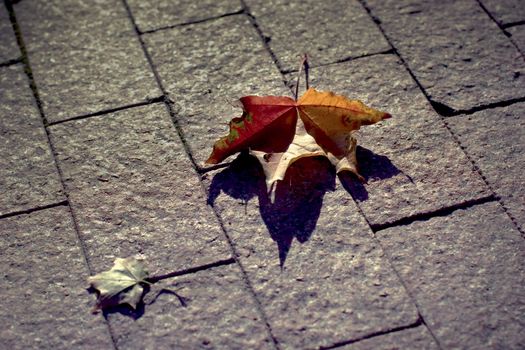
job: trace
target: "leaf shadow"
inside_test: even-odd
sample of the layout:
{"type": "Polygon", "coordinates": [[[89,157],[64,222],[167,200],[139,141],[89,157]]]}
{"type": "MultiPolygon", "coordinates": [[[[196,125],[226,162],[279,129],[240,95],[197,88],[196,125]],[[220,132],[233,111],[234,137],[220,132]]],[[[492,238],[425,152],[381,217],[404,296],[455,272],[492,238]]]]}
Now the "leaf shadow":
{"type": "MultiPolygon", "coordinates": [[[[188,298],[185,297],[172,290],[166,288],[162,288],[156,291],[156,294],[147,301],[144,300],[151,289],[150,285],[144,284],[143,287],[142,299],[137,305],[136,309],[127,304],[121,304],[113,306],[108,307],[101,310],[104,318],[107,319],[112,314],[120,313],[120,314],[131,318],[135,320],[139,319],[143,316],[145,311],[145,307],[154,304],[161,295],[166,294],[172,295],[176,296],[180,303],[181,307],[186,307],[188,303],[188,298]]],[[[88,293],[97,293],[97,291],[93,288],[88,288],[88,293]]]]}
{"type": "Polygon", "coordinates": [[[294,238],[301,243],[308,241],[315,228],[321,211],[324,193],[335,190],[335,173],[331,165],[325,157],[309,157],[298,160],[287,170],[285,178],[277,184],[274,203],[272,203],[267,194],[264,174],[260,165],[254,157],[242,153],[229,166],[213,177],[208,194],[208,204],[213,205],[222,191],[232,198],[239,199],[247,204],[250,199],[257,197],[259,202],[259,211],[271,237],[277,245],[278,250],[279,264],[283,268],[294,238]]]}
{"type": "Polygon", "coordinates": [[[345,190],[351,194],[354,199],[359,202],[366,201],[369,196],[365,186],[368,181],[372,179],[377,180],[382,180],[391,178],[401,173],[401,172],[386,156],[377,154],[370,150],[357,145],[356,155],[360,174],[365,178],[365,183],[356,180],[356,178],[351,174],[347,172],[341,173],[338,176],[345,190]]]}

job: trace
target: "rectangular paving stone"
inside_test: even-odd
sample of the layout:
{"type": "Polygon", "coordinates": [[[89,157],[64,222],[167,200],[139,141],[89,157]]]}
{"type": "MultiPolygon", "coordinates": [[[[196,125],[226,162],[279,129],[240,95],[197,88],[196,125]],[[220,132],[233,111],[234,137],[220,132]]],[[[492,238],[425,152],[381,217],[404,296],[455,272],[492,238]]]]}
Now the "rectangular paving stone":
{"type": "Polygon", "coordinates": [[[136,319],[120,313],[109,313],[109,319],[115,334],[117,346],[122,349],[274,349],[263,321],[259,315],[252,295],[248,293],[241,278],[241,270],[235,265],[205,270],[156,283],[145,297],[145,303],[152,303],[145,306],[143,315],[136,319]]]}
{"type": "Polygon", "coordinates": [[[15,59],[20,57],[20,53],[12,27],[10,21],[8,12],[4,4],[0,4],[0,64],[7,61],[15,59]]]}
{"type": "Polygon", "coordinates": [[[389,50],[390,47],[377,27],[358,1],[349,1],[341,0],[325,2],[312,0],[298,1],[277,0],[267,1],[248,0],[247,3],[263,33],[269,40],[268,44],[279,60],[283,69],[288,70],[297,69],[305,52],[309,55],[311,66],[334,62],[357,56],[389,50]]]}
{"type": "Polygon", "coordinates": [[[460,1],[448,0],[444,1],[384,0],[366,0],[367,3],[396,48],[433,101],[443,104],[453,110],[468,110],[475,107],[510,99],[523,97],[525,89],[525,63],[521,55],[494,22],[489,18],[476,1],[460,1]]]}
{"type": "Polygon", "coordinates": [[[496,192],[502,199],[505,206],[521,227],[525,230],[525,176],[522,171],[525,167],[525,103],[519,103],[511,106],[481,111],[472,115],[454,117],[446,120],[459,139],[462,145],[480,169],[482,173],[496,192]]]}
{"type": "Polygon", "coordinates": [[[155,104],[126,110],[107,115],[59,124],[50,128],[65,183],[89,256],[98,271],[111,264],[115,257],[126,257],[140,253],[145,257],[153,273],[165,273],[230,258],[231,253],[214,215],[206,206],[201,186],[163,104],[155,104]]]}
{"type": "Polygon", "coordinates": [[[507,24],[511,23],[525,20],[525,5],[522,0],[480,0],[480,1],[496,20],[501,24],[507,24]]]}
{"type": "Polygon", "coordinates": [[[249,279],[267,317],[273,333],[281,349],[310,349],[333,345],[339,342],[358,338],[376,332],[415,323],[418,316],[415,308],[356,206],[344,189],[335,184],[335,175],[328,162],[323,159],[309,158],[298,161],[289,170],[283,184],[279,185],[273,206],[268,200],[263,174],[253,158],[235,160],[229,168],[205,175],[209,184],[209,200],[219,211],[227,231],[234,244],[249,279]]]}
{"type": "Polygon", "coordinates": [[[149,31],[161,28],[199,21],[231,13],[237,12],[242,10],[241,2],[237,0],[201,0],[197,2],[190,0],[181,0],[177,1],[171,0],[152,1],[134,0],[128,0],[128,3],[133,13],[137,24],[141,31],[149,31]]]}
{"type": "Polygon", "coordinates": [[[29,214],[11,217],[0,220],[0,273],[2,277],[0,283],[2,290],[0,322],[2,326],[0,332],[0,343],[4,349],[108,349],[114,347],[103,317],[90,314],[90,310],[94,303],[94,297],[86,292],[88,272],[69,212],[68,207],[56,207],[29,214]]]}
{"type": "Polygon", "coordinates": [[[58,202],[64,199],[62,188],[59,177],[47,139],[43,124],[32,95],[27,78],[21,65],[17,64],[9,67],[0,67],[0,137],[1,141],[0,152],[0,215],[33,208],[58,202]]]}
{"type": "Polygon", "coordinates": [[[444,217],[437,217],[403,226],[393,227],[377,233],[383,247],[390,256],[396,269],[418,303],[419,310],[443,349],[523,349],[525,345],[525,334],[522,329],[525,322],[525,296],[523,289],[525,278],[525,242],[498,204],[493,202],[457,211],[444,217]]]}
{"type": "Polygon", "coordinates": [[[391,350],[402,349],[404,350],[439,349],[430,333],[425,326],[420,326],[418,327],[394,332],[364,340],[338,348],[336,349],[347,350],[391,350]]]}
{"type": "Polygon", "coordinates": [[[242,109],[233,105],[241,97],[247,95],[289,95],[290,91],[284,86],[283,79],[263,45],[255,30],[245,15],[237,15],[144,35],[143,37],[165,87],[175,104],[174,108],[193,154],[198,163],[203,164],[210,154],[215,141],[228,133],[228,124],[231,119],[242,115],[242,109]]]}
{"type": "Polygon", "coordinates": [[[379,225],[395,221],[408,216],[437,210],[441,208],[490,195],[491,193],[460,148],[405,69],[394,55],[380,55],[344,63],[311,69],[310,76],[312,80],[311,85],[321,90],[330,90],[353,99],[357,99],[374,108],[391,113],[393,118],[371,126],[364,126],[356,135],[359,144],[362,148],[358,148],[357,155],[360,171],[368,183],[363,185],[354,177],[343,175],[342,180],[372,225],[379,225]]]}
{"type": "Polygon", "coordinates": [[[144,101],[151,98],[157,97],[161,94],[123,4],[120,0],[89,2],[78,0],[53,0],[51,1],[22,1],[15,5],[16,14],[19,22],[46,117],[51,121],[58,121],[77,116],[144,101]]]}

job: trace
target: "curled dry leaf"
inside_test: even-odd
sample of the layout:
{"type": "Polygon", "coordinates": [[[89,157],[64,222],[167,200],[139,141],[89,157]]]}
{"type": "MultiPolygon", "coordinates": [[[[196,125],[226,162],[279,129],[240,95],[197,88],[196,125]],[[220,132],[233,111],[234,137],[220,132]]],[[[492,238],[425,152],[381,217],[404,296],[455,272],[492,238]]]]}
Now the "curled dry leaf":
{"type": "Polygon", "coordinates": [[[134,258],[116,258],[113,267],[109,270],[87,278],[90,285],[98,291],[98,297],[97,302],[93,309],[93,312],[112,306],[123,304],[129,304],[132,308],[136,309],[137,305],[142,299],[144,291],[144,285],[151,284],[146,280],[148,273],[141,262],[134,258]]]}
{"type": "Polygon", "coordinates": [[[335,167],[337,172],[350,171],[363,181],[358,171],[356,156],[356,140],[351,133],[364,125],[369,125],[391,117],[390,114],[373,109],[356,100],[351,100],[331,92],[320,92],[310,87],[298,101],[282,96],[247,96],[240,99],[244,111],[242,117],[231,120],[229,134],[216,142],[207,163],[214,164],[221,162],[227,157],[246,148],[260,161],[265,173],[268,192],[273,196],[276,182],[283,179],[287,169],[295,161],[306,156],[326,156],[335,167]]]}

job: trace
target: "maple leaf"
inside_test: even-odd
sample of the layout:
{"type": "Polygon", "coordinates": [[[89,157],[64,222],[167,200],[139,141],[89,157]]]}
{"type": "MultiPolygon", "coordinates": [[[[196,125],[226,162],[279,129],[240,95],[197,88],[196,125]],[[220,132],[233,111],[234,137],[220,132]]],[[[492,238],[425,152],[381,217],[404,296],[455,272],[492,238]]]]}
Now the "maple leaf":
{"type": "Polygon", "coordinates": [[[207,163],[214,164],[241,150],[246,149],[259,160],[265,173],[268,192],[273,196],[276,182],[283,179],[287,169],[294,161],[306,156],[326,156],[336,168],[336,172],[349,171],[355,174],[359,179],[363,180],[358,171],[356,155],[356,140],[352,134],[363,125],[369,125],[391,117],[388,113],[382,112],[369,107],[357,100],[351,100],[331,92],[320,92],[310,87],[298,101],[282,96],[269,96],[263,97],[247,96],[240,99],[245,113],[239,118],[234,118],[230,124],[230,133],[216,142],[207,163]]]}
{"type": "Polygon", "coordinates": [[[146,279],[149,275],[141,262],[134,258],[116,258],[113,266],[110,270],[102,272],[88,278],[88,282],[98,291],[97,303],[93,309],[94,312],[107,307],[122,304],[129,304],[132,308],[136,309],[137,305],[141,300],[144,292],[144,285],[151,284],[146,279]]]}

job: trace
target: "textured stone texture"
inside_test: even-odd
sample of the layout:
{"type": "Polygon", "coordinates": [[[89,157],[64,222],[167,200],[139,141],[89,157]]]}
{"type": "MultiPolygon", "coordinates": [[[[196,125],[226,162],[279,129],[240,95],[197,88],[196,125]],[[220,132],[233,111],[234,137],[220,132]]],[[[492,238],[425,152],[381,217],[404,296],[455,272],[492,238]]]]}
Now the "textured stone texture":
{"type": "Polygon", "coordinates": [[[102,270],[112,263],[114,257],[124,257],[141,253],[147,258],[151,272],[169,272],[230,257],[230,250],[214,216],[207,208],[197,177],[180,142],[165,108],[161,103],[57,125],[50,128],[56,148],[59,165],[62,170],[66,187],[90,256],[96,269],[102,270]]]}
{"type": "Polygon", "coordinates": [[[437,350],[438,347],[431,335],[424,325],[416,328],[412,328],[400,331],[389,333],[385,335],[375,337],[344,346],[336,349],[345,350],[397,350],[401,349],[406,350],[419,350],[423,349],[428,350],[437,350]]]}
{"type": "Polygon", "coordinates": [[[249,8],[254,16],[264,35],[270,39],[269,44],[285,70],[297,69],[303,53],[308,53],[311,65],[316,65],[334,62],[348,58],[390,49],[390,47],[377,27],[358,1],[351,1],[339,0],[326,2],[313,0],[297,1],[277,0],[267,1],[247,0],[249,8]]]}
{"type": "Polygon", "coordinates": [[[502,24],[506,24],[525,20],[525,5],[522,0],[480,0],[488,11],[496,18],[496,20],[502,24]]]}
{"type": "Polygon", "coordinates": [[[202,0],[198,1],[188,0],[163,0],[159,1],[127,0],[135,18],[137,24],[141,31],[148,31],[180,24],[198,21],[242,10],[241,2],[237,0],[202,0]]]}
{"type": "Polygon", "coordinates": [[[361,173],[369,182],[364,185],[349,175],[341,178],[356,200],[371,224],[382,224],[415,214],[434,210],[469,200],[486,196],[490,193],[479,175],[474,172],[470,163],[412,79],[394,55],[378,55],[341,64],[315,68],[311,70],[312,85],[322,90],[330,90],[354,99],[358,99],[375,108],[391,113],[394,117],[376,125],[363,127],[357,134],[358,143],[361,147],[357,153],[361,173]]]}
{"type": "MultiPolygon", "coordinates": [[[[506,29],[512,36],[512,39],[524,54],[525,52],[525,25],[519,25],[521,26],[517,26],[506,29]]],[[[525,73],[522,72],[521,74],[525,74],[525,73]]]]}
{"type": "Polygon", "coordinates": [[[289,170],[283,184],[278,187],[274,205],[268,202],[262,171],[251,157],[240,157],[228,168],[219,172],[210,173],[205,176],[210,181],[209,198],[219,211],[229,235],[233,241],[245,270],[268,318],[273,333],[282,349],[300,349],[331,345],[379,331],[414,323],[418,317],[415,309],[349,194],[339,186],[335,188],[335,175],[328,162],[323,159],[312,158],[299,160],[289,170]]]}
{"type": "Polygon", "coordinates": [[[366,2],[381,22],[382,26],[403,58],[432,99],[456,110],[465,110],[473,107],[524,96],[525,86],[525,63],[520,54],[504,34],[482,9],[476,1],[457,1],[451,0],[439,1],[427,0],[423,1],[407,0],[367,0],[366,2]]]}
{"type": "Polygon", "coordinates": [[[18,48],[16,40],[11,24],[7,10],[2,2],[0,5],[0,63],[14,59],[20,57],[20,52],[18,48]]]}
{"type": "Polygon", "coordinates": [[[479,112],[472,115],[450,118],[446,120],[468,153],[476,163],[487,180],[502,199],[505,206],[521,227],[525,230],[525,175],[523,171],[525,167],[525,160],[523,156],[525,152],[525,103],[519,103],[508,107],[492,109],[479,112]]]}
{"type": "Polygon", "coordinates": [[[77,239],[69,212],[66,207],[58,207],[24,215],[16,216],[0,220],[0,249],[2,253],[0,257],[0,287],[2,292],[0,322],[2,326],[0,333],[0,343],[4,349],[108,349],[113,347],[110,335],[102,317],[91,315],[89,311],[95,299],[86,292],[86,279],[89,274],[77,239]]]}
{"type": "Polygon", "coordinates": [[[145,299],[146,304],[155,301],[150,305],[146,305],[144,315],[136,319],[118,313],[110,314],[109,319],[116,335],[116,341],[119,348],[124,349],[267,349],[273,348],[264,324],[259,315],[253,298],[246,289],[240,277],[241,273],[237,265],[223,266],[163,281],[154,285],[145,299]]]}
{"type": "Polygon", "coordinates": [[[416,300],[427,325],[433,332],[444,349],[523,349],[525,345],[525,334],[522,329],[525,322],[525,296],[523,289],[525,278],[525,242],[497,203],[489,203],[464,210],[458,210],[445,217],[437,217],[424,221],[415,222],[407,226],[393,227],[377,233],[383,247],[391,257],[395,267],[416,300]]]}
{"type": "Polygon", "coordinates": [[[59,178],[48,143],[45,131],[31,92],[27,78],[20,64],[8,67],[0,67],[0,137],[1,141],[0,152],[0,214],[28,209],[38,206],[54,203],[64,199],[59,178]]]}
{"type": "Polygon", "coordinates": [[[246,17],[239,15],[148,34],[143,36],[165,86],[175,104],[175,109],[194,157],[199,163],[203,163],[211,152],[213,143],[220,137],[227,134],[229,120],[242,114],[241,109],[232,105],[237,99],[246,95],[281,95],[290,93],[282,81],[282,77],[264,48],[255,30],[246,17]]]}
{"type": "Polygon", "coordinates": [[[161,95],[124,7],[120,0],[89,2],[78,0],[53,0],[51,1],[23,1],[17,4],[15,8],[29,56],[33,72],[47,118],[51,121],[56,121],[79,115],[91,113],[106,109],[143,101],[161,95]]]}

